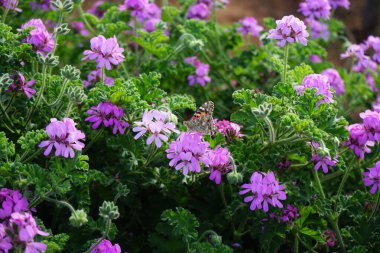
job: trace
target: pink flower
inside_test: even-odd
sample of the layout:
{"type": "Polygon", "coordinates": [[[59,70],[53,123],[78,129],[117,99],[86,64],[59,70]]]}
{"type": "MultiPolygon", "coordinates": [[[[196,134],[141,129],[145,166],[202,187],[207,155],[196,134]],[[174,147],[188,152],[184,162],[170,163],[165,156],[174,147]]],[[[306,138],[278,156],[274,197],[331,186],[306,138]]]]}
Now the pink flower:
{"type": "Polygon", "coordinates": [[[104,36],[100,35],[95,37],[90,40],[91,46],[91,50],[85,50],[84,53],[85,57],[81,60],[87,60],[85,59],[94,60],[97,62],[97,68],[101,68],[106,67],[107,71],[111,69],[111,64],[117,65],[125,60],[123,55],[124,49],[119,47],[116,37],[111,38],[107,39],[104,36]]]}
{"type": "Polygon", "coordinates": [[[375,191],[380,191],[380,161],[378,161],[373,168],[368,168],[368,172],[364,172],[363,175],[363,181],[366,187],[367,186],[372,186],[371,190],[370,191],[371,194],[375,194],[377,192],[375,191]]]}
{"type": "Polygon", "coordinates": [[[87,36],[90,35],[90,31],[86,29],[84,23],[80,21],[74,21],[70,22],[70,25],[73,29],[74,30],[83,36],[87,36]]]}
{"type": "Polygon", "coordinates": [[[286,43],[292,43],[299,42],[304,45],[307,45],[307,39],[306,39],[309,35],[306,29],[304,22],[297,18],[292,15],[288,16],[284,16],[281,20],[277,20],[276,23],[277,25],[275,29],[271,29],[269,32],[268,38],[271,38],[277,40],[277,44],[281,47],[285,46],[286,43]]]}
{"type": "Polygon", "coordinates": [[[332,8],[335,9],[339,7],[342,7],[346,9],[349,9],[350,4],[349,0],[329,0],[329,2],[332,8]]]}
{"type": "Polygon", "coordinates": [[[347,127],[346,127],[349,132],[349,140],[345,142],[341,143],[347,146],[352,150],[354,151],[355,155],[361,159],[362,161],[364,158],[364,154],[367,153],[371,153],[370,147],[374,146],[374,141],[369,140],[367,131],[366,130],[363,124],[354,124],[347,127]]]}
{"type": "Polygon", "coordinates": [[[121,253],[121,249],[119,245],[118,244],[112,245],[113,244],[109,241],[105,239],[101,241],[90,253],[121,253]]]}
{"type": "Polygon", "coordinates": [[[29,99],[33,96],[32,95],[36,93],[36,90],[32,89],[31,87],[35,84],[35,80],[31,80],[27,82],[26,81],[24,76],[19,72],[16,73],[16,74],[12,76],[13,82],[9,87],[7,90],[7,92],[17,92],[19,91],[24,92],[24,93],[29,99]]]}
{"type": "MultiPolygon", "coordinates": [[[[11,217],[9,221],[10,225],[10,227],[16,226],[17,228],[18,236],[18,240],[24,243],[31,243],[36,235],[46,236],[50,235],[49,234],[39,229],[34,219],[30,213],[26,212],[24,213],[16,212],[11,214],[11,217]]],[[[33,245],[30,246],[33,248],[33,245]]]]}
{"type": "Polygon", "coordinates": [[[328,150],[323,148],[319,147],[319,144],[313,141],[312,140],[312,145],[314,148],[314,152],[311,159],[315,164],[314,168],[317,172],[322,166],[322,169],[323,173],[328,173],[329,167],[337,166],[336,165],[338,161],[337,159],[337,155],[333,158],[331,158],[331,157],[328,150]]]}
{"type": "Polygon", "coordinates": [[[189,57],[184,60],[184,62],[190,64],[195,67],[195,72],[193,75],[189,75],[187,78],[189,85],[192,86],[195,84],[200,84],[198,85],[205,86],[207,82],[208,83],[211,82],[211,78],[208,76],[210,68],[211,67],[207,64],[202,63],[201,61],[194,56],[195,57],[189,57]]]}
{"type": "Polygon", "coordinates": [[[380,141],[380,113],[375,111],[367,110],[364,112],[360,113],[360,116],[363,120],[363,124],[367,133],[368,139],[372,141],[380,141]]]}
{"type": "Polygon", "coordinates": [[[334,89],[336,94],[338,95],[342,95],[345,91],[345,85],[343,80],[339,74],[340,73],[336,70],[332,68],[328,68],[321,72],[321,74],[326,76],[328,79],[332,88],[334,89]]]}
{"type": "Polygon", "coordinates": [[[47,31],[45,26],[41,20],[39,19],[33,19],[22,25],[20,30],[23,30],[28,27],[33,27],[35,28],[30,31],[30,35],[29,35],[25,38],[24,42],[31,44],[34,51],[43,55],[52,51],[54,47],[54,42],[52,34],[51,34],[47,31]]]}
{"type": "MultiPolygon", "coordinates": [[[[102,75],[102,69],[97,69],[92,71],[88,74],[87,79],[82,82],[83,83],[83,87],[86,88],[101,81],[102,75]]],[[[107,86],[112,86],[114,82],[114,79],[110,77],[109,77],[104,74],[104,84],[107,86]]]]}
{"type": "Polygon", "coordinates": [[[324,97],[316,103],[317,108],[320,104],[325,103],[332,103],[333,101],[333,97],[332,93],[330,89],[330,83],[328,77],[325,76],[320,74],[311,74],[306,76],[303,80],[302,85],[296,86],[295,87],[296,90],[299,95],[302,95],[306,89],[314,88],[316,89],[315,96],[321,95],[324,97]]]}
{"type": "Polygon", "coordinates": [[[239,20],[239,22],[241,26],[238,28],[237,29],[238,32],[242,33],[243,36],[249,34],[252,36],[260,37],[260,32],[263,31],[263,27],[258,24],[257,20],[253,17],[246,17],[243,19],[239,20]]]}
{"type": "Polygon", "coordinates": [[[227,139],[227,140],[238,139],[244,136],[244,135],[240,133],[241,127],[241,126],[235,123],[231,122],[227,120],[220,120],[215,119],[214,122],[218,132],[222,133],[227,139]]]}
{"type": "Polygon", "coordinates": [[[202,20],[206,20],[210,14],[210,12],[209,8],[206,4],[202,3],[198,3],[191,6],[190,6],[186,15],[187,18],[191,19],[202,20]]]}
{"type": "Polygon", "coordinates": [[[231,157],[230,153],[227,148],[222,148],[218,146],[213,150],[210,150],[208,153],[210,164],[209,163],[210,174],[209,178],[211,181],[215,181],[216,185],[221,183],[222,174],[227,173],[230,171],[231,167],[231,157]]]}
{"type": "Polygon", "coordinates": [[[0,191],[0,219],[10,218],[11,214],[15,212],[28,211],[28,206],[29,204],[26,198],[22,196],[22,194],[17,190],[11,190],[6,188],[2,188],[0,191]]]}
{"type": "Polygon", "coordinates": [[[52,150],[53,146],[56,149],[55,156],[62,156],[66,158],[71,157],[72,159],[75,155],[74,150],[81,151],[84,147],[84,143],[80,142],[85,138],[85,134],[79,130],[75,128],[76,123],[72,119],[68,118],[64,118],[63,121],[59,121],[53,117],[50,124],[46,128],[46,132],[49,137],[49,140],[43,141],[39,144],[40,149],[41,148],[47,147],[43,155],[48,156],[52,150]]]}
{"type": "Polygon", "coordinates": [[[334,234],[332,230],[327,230],[322,233],[322,237],[325,241],[324,245],[328,246],[329,247],[334,247],[336,242],[336,239],[334,234]]]}
{"type": "Polygon", "coordinates": [[[351,57],[360,58],[362,58],[364,55],[364,50],[362,46],[360,45],[352,44],[346,49],[345,53],[341,54],[341,58],[343,59],[351,57]]]}
{"type": "Polygon", "coordinates": [[[318,20],[321,19],[328,19],[330,16],[331,7],[328,1],[329,0],[305,0],[304,2],[300,3],[300,7],[298,11],[302,13],[303,15],[309,19],[314,19],[318,20]]]}

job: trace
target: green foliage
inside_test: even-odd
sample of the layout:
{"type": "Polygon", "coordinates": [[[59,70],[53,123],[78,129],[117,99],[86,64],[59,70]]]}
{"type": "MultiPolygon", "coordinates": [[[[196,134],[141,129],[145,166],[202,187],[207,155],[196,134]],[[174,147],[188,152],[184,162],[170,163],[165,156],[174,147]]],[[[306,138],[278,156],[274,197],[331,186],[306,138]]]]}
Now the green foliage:
{"type": "Polygon", "coordinates": [[[0,160],[5,159],[7,160],[9,158],[15,154],[15,146],[6,136],[4,132],[0,132],[0,160]]]}

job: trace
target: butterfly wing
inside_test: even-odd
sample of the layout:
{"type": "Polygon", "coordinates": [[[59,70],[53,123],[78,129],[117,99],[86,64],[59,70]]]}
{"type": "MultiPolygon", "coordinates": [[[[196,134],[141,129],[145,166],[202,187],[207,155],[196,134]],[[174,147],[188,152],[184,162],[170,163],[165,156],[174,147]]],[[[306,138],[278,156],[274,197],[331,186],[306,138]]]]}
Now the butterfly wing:
{"type": "Polygon", "coordinates": [[[216,127],[215,127],[212,115],[213,115],[214,107],[214,103],[211,101],[207,101],[209,102],[205,102],[202,106],[198,108],[194,114],[194,116],[188,121],[183,122],[189,131],[194,132],[198,132],[204,135],[214,135],[216,127]]]}

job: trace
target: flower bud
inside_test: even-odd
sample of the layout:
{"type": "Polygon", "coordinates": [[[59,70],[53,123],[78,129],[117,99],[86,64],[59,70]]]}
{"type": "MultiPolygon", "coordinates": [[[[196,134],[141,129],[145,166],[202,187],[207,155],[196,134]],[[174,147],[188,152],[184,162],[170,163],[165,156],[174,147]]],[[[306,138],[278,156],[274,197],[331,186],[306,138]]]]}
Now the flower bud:
{"type": "Polygon", "coordinates": [[[0,88],[3,87],[9,86],[12,82],[12,80],[9,75],[10,74],[6,73],[0,76],[0,88]]]}
{"type": "Polygon", "coordinates": [[[222,244],[222,237],[218,235],[214,234],[210,236],[210,240],[211,242],[214,246],[218,246],[222,244]]]}
{"type": "Polygon", "coordinates": [[[38,58],[38,61],[43,64],[49,66],[54,67],[58,65],[59,63],[59,57],[52,54],[47,54],[45,57],[41,54],[37,54],[38,58]]]}
{"type": "Polygon", "coordinates": [[[71,81],[75,81],[79,79],[80,77],[80,70],[70,65],[66,65],[63,69],[61,69],[60,73],[62,77],[71,81]]]}
{"type": "Polygon", "coordinates": [[[65,12],[69,13],[73,11],[74,4],[72,0],[64,0],[63,2],[63,6],[62,10],[65,12]]]}
{"type": "Polygon", "coordinates": [[[57,33],[57,34],[62,35],[66,35],[70,32],[70,28],[68,28],[68,24],[66,23],[65,23],[55,28],[55,29],[57,33]]]}
{"type": "Polygon", "coordinates": [[[262,118],[266,117],[270,115],[272,110],[272,104],[264,103],[262,104],[261,104],[256,108],[252,108],[251,110],[253,114],[259,117],[263,117],[262,118]]]}
{"type": "Polygon", "coordinates": [[[75,211],[71,213],[71,215],[69,219],[71,225],[75,227],[79,227],[83,225],[88,222],[87,217],[87,215],[85,211],[81,209],[82,210],[75,210],[75,211]]]}
{"type": "Polygon", "coordinates": [[[114,202],[110,201],[104,201],[101,207],[99,207],[99,215],[105,219],[113,220],[118,218],[120,215],[118,210],[118,206],[115,205],[114,202]]]}
{"type": "Polygon", "coordinates": [[[75,86],[70,86],[67,91],[68,97],[69,97],[71,102],[75,104],[79,104],[83,102],[86,98],[87,97],[84,93],[83,88],[75,86]]]}
{"type": "Polygon", "coordinates": [[[227,174],[227,179],[230,184],[237,184],[242,182],[243,181],[243,177],[241,173],[235,172],[234,171],[227,174]]]}

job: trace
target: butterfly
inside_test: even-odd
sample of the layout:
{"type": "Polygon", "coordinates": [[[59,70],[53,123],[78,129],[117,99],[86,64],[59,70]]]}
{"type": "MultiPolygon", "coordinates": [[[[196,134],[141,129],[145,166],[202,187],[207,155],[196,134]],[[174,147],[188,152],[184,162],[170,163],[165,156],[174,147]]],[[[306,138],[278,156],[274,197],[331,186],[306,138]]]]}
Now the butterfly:
{"type": "Polygon", "coordinates": [[[184,121],[183,123],[187,128],[189,131],[194,132],[198,132],[204,135],[215,135],[217,130],[213,120],[214,104],[212,101],[207,101],[209,102],[205,102],[202,106],[197,109],[192,118],[188,121],[184,121]]]}

